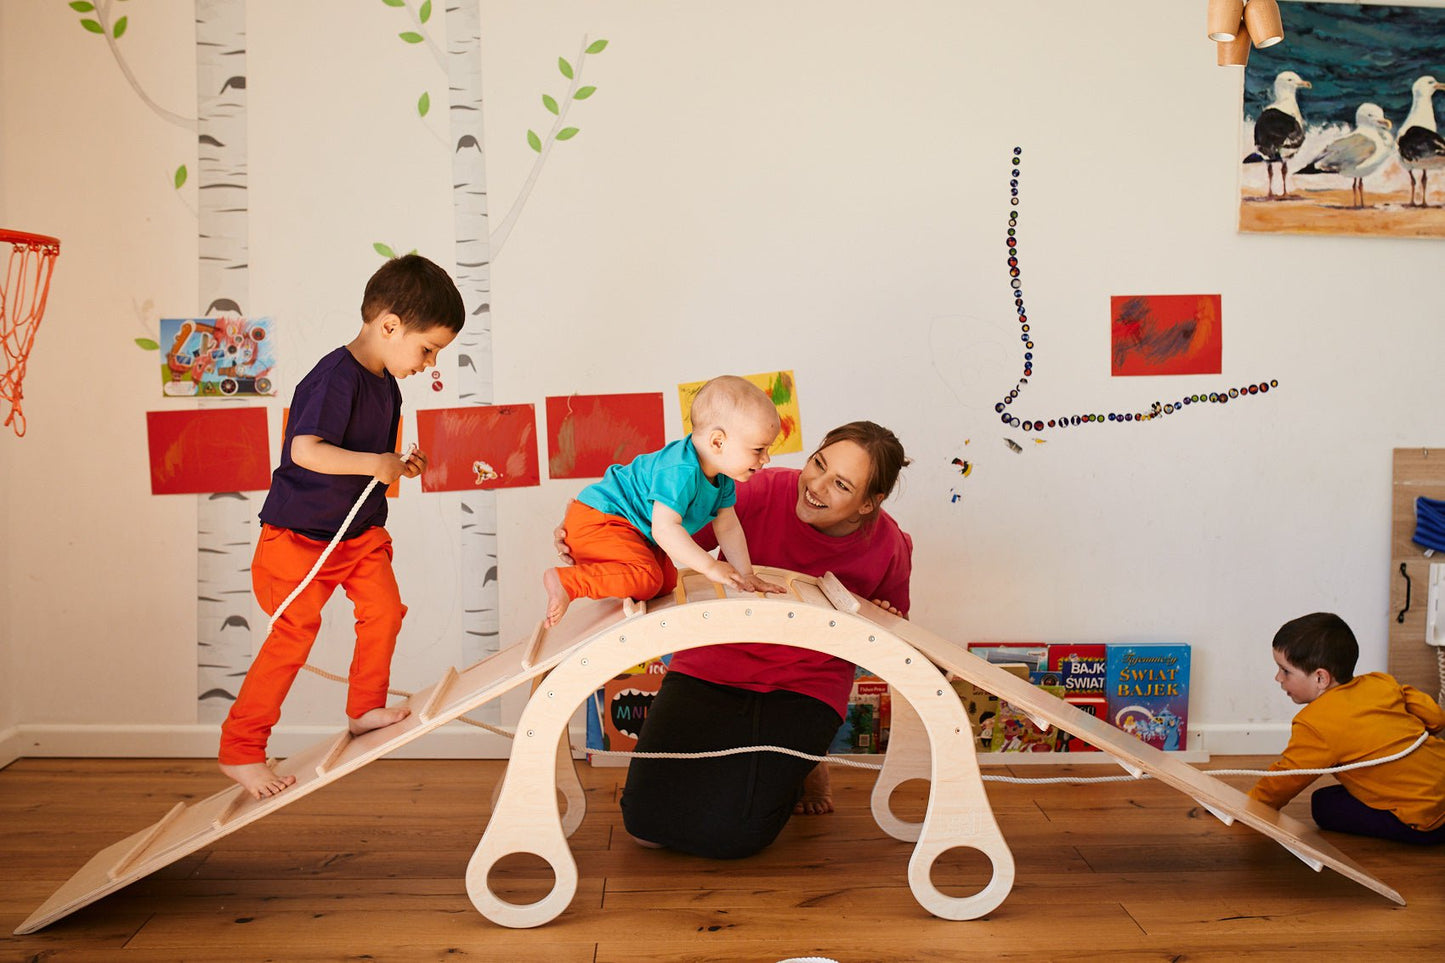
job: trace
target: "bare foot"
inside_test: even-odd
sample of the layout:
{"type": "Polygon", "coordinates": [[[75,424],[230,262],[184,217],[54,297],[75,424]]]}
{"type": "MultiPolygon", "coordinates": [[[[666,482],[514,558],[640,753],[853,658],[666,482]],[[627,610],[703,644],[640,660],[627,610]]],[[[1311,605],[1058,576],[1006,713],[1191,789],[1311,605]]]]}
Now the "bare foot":
{"type": "Polygon", "coordinates": [[[794,808],[794,814],[803,815],[819,815],[834,812],[834,807],[831,795],[830,775],[827,764],[819,763],[805,777],[802,796],[794,808]]]}
{"type": "Polygon", "coordinates": [[[563,617],[571,600],[561,582],[557,570],[549,567],[544,573],[543,580],[548,597],[548,605],[544,621],[544,627],[550,628],[556,625],[563,617]]]}
{"type": "Polygon", "coordinates": [[[395,724],[410,715],[410,709],[405,707],[379,707],[368,711],[358,718],[348,718],[348,728],[353,736],[395,724]]]}
{"type": "Polygon", "coordinates": [[[219,764],[219,768],[225,775],[238,783],[254,798],[258,800],[275,795],[296,782],[294,775],[279,776],[265,763],[252,763],[235,765],[219,764]]]}

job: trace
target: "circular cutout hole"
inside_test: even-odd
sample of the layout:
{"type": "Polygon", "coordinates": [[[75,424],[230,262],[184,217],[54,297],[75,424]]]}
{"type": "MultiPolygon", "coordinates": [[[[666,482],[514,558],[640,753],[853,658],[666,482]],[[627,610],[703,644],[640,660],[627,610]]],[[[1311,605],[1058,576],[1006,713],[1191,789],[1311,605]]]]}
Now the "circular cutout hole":
{"type": "Polygon", "coordinates": [[[921,823],[926,815],[930,786],[930,780],[916,778],[903,781],[895,788],[889,798],[889,808],[895,818],[908,823],[921,823]]]}
{"type": "Polygon", "coordinates": [[[979,894],[991,881],[995,872],[992,861],[985,852],[969,847],[958,846],[948,849],[939,855],[930,868],[930,879],[934,886],[946,896],[953,898],[967,898],[979,894]]]}
{"type": "Polygon", "coordinates": [[[487,886],[497,898],[514,905],[527,906],[540,902],[552,892],[556,883],[555,875],[550,864],[538,855],[531,853],[511,853],[499,859],[491,868],[487,876],[487,886]]]}

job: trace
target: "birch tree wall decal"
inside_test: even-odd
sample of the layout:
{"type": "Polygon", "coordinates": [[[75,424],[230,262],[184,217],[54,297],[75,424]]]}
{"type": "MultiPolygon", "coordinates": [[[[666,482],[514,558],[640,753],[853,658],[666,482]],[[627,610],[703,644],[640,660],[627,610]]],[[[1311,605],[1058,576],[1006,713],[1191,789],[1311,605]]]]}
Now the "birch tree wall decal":
{"type": "MultiPolygon", "coordinates": [[[[220,312],[239,314],[249,299],[245,47],[245,0],[195,0],[198,114],[192,119],[161,106],[145,91],[127,62],[119,43],[129,27],[128,16],[112,19],[114,0],[78,0],[69,4],[84,30],[102,37],[126,80],[147,107],[168,123],[196,133],[198,144],[197,174],[200,301],[205,305],[198,317],[220,312]]],[[[198,721],[211,722],[223,719],[250,661],[252,650],[250,615],[252,610],[249,565],[256,532],[255,505],[244,493],[230,492],[199,496],[197,530],[198,574],[197,646],[198,721]]],[[[171,176],[177,190],[188,180],[187,168],[182,164],[171,176]]],[[[159,350],[153,338],[134,339],[142,350],[159,350]]]]}
{"type": "MultiPolygon", "coordinates": [[[[196,0],[198,257],[199,292],[205,318],[218,311],[241,314],[249,299],[245,0],[196,0]]],[[[257,532],[256,505],[245,493],[231,492],[199,496],[197,550],[198,722],[215,722],[224,719],[252,657],[250,559],[257,532]]]]}
{"type": "MultiPolygon", "coordinates": [[[[464,404],[487,405],[494,402],[494,387],[490,303],[491,262],[517,220],[553,144],[576,136],[579,128],[563,126],[571,102],[589,98],[597,88],[580,86],[581,66],[588,55],[602,52],[608,41],[583,42],[576,66],[559,57],[559,69],[572,83],[562,103],[545,94],[542,103],[557,119],[544,140],[530,130],[527,135],[539,155],[500,229],[491,234],[486,172],[481,47],[481,16],[479,0],[450,0],[445,9],[446,53],[442,59],[431,36],[432,2],[425,0],[415,9],[405,0],[381,0],[388,6],[407,10],[413,27],[397,34],[402,43],[430,49],[444,67],[449,93],[449,149],[451,154],[455,235],[455,279],[467,310],[467,322],[456,343],[458,399],[464,404]]],[[[456,499],[460,537],[459,550],[462,573],[462,658],[466,665],[498,650],[500,634],[496,494],[488,489],[441,496],[456,499]]],[[[417,101],[418,116],[427,116],[433,100],[425,90],[417,101]]],[[[393,246],[377,241],[372,246],[383,257],[395,256],[393,246]]]]}
{"type": "MultiPolygon", "coordinates": [[[[484,148],[480,0],[450,0],[446,9],[447,48],[446,69],[450,99],[449,108],[455,236],[456,280],[468,317],[456,345],[458,397],[463,404],[484,405],[492,403],[494,393],[490,303],[491,248],[484,148]]],[[[463,596],[463,664],[469,664],[499,649],[500,618],[498,585],[496,493],[485,490],[450,495],[458,500],[463,596]]]]}

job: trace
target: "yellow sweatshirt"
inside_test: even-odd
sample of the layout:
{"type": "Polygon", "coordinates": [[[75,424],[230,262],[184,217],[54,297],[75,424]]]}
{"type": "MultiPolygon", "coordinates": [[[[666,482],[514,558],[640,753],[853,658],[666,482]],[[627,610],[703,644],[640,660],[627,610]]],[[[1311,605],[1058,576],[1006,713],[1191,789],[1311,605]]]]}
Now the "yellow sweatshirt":
{"type": "MultiPolygon", "coordinates": [[[[1445,726],[1445,712],[1426,694],[1383,673],[1368,673],[1327,690],[1296,713],[1287,749],[1270,771],[1323,768],[1391,755],[1410,746],[1425,730],[1438,735],[1445,726]]],[[[1355,798],[1371,808],[1393,812],[1404,824],[1425,832],[1445,824],[1445,741],[1432,737],[1408,755],[1393,762],[1336,774],[1336,778],[1355,798]]],[[[1248,794],[1278,810],[1314,780],[1314,774],[1294,777],[1264,777],[1248,794]]]]}

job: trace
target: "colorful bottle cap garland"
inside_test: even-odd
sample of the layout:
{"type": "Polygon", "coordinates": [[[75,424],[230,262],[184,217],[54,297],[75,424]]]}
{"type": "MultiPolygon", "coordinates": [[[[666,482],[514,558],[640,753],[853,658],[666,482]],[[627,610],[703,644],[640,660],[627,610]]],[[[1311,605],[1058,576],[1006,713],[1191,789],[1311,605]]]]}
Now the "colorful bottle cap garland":
{"type": "Polygon", "coordinates": [[[1019,188],[1022,148],[1016,146],[1013,150],[1010,184],[1010,210],[1006,239],[1009,290],[1019,322],[1020,340],[1023,346],[1022,372],[1015,385],[995,405],[995,411],[1000,414],[1003,424],[1026,431],[1037,431],[1098,423],[1140,423],[1176,413],[1187,406],[1207,403],[1226,404],[1231,400],[1265,393],[1279,385],[1276,379],[1210,393],[1189,395],[1170,403],[1153,402],[1146,411],[1070,414],[1050,419],[1021,419],[1008,410],[1032,377],[1035,344],[1024,301],[1018,253],[1019,188]]]}

